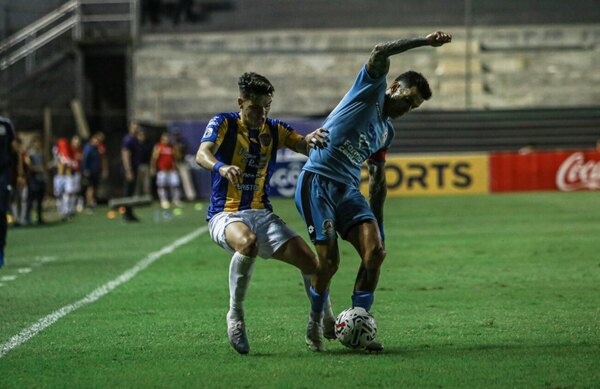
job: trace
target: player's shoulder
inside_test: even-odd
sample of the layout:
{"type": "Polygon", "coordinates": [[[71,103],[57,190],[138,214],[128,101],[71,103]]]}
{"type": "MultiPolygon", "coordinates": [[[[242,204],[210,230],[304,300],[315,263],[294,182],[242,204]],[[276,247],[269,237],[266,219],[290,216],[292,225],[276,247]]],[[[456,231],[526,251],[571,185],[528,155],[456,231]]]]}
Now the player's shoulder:
{"type": "Polygon", "coordinates": [[[224,113],[219,113],[217,114],[209,121],[208,126],[210,127],[214,127],[218,128],[226,122],[233,121],[239,119],[239,113],[237,112],[222,112],[224,113]]]}
{"type": "Polygon", "coordinates": [[[280,127],[286,130],[291,131],[295,131],[292,126],[288,123],[284,121],[277,119],[271,118],[267,118],[266,121],[269,126],[273,128],[278,128],[280,127]]]}

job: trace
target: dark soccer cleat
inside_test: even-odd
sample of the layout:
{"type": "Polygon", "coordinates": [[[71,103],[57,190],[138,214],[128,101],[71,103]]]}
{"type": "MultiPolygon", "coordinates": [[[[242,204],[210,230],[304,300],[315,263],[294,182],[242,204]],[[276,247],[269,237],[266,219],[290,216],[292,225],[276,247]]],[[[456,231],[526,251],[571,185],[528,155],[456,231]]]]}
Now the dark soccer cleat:
{"type": "Polygon", "coordinates": [[[384,348],[383,345],[378,342],[374,340],[373,340],[366,345],[364,349],[366,353],[379,353],[383,352],[384,348]]]}
{"type": "Polygon", "coordinates": [[[335,322],[336,318],[334,317],[324,317],[323,322],[323,337],[329,340],[334,340],[336,339],[335,328],[335,322]]]}
{"type": "Polygon", "coordinates": [[[249,354],[249,345],[245,329],[245,325],[243,320],[227,320],[228,328],[228,337],[231,345],[238,353],[243,354],[249,354]]]}

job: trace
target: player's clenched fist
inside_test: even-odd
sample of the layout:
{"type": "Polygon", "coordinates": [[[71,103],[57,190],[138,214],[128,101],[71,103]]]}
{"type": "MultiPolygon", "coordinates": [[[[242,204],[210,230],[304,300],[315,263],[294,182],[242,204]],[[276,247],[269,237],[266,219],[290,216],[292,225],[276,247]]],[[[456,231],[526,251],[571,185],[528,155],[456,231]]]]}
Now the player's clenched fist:
{"type": "Polygon", "coordinates": [[[240,168],[236,166],[232,165],[224,165],[219,168],[219,174],[225,178],[229,181],[234,184],[241,184],[243,180],[242,177],[242,172],[240,168]]]}
{"type": "Polygon", "coordinates": [[[444,44],[451,42],[452,38],[452,35],[450,34],[445,33],[441,31],[436,31],[426,36],[426,39],[430,45],[436,47],[441,46],[444,44]]]}
{"type": "Polygon", "coordinates": [[[324,128],[320,128],[306,135],[305,140],[309,148],[326,148],[329,141],[329,135],[328,137],[329,131],[324,128]]]}

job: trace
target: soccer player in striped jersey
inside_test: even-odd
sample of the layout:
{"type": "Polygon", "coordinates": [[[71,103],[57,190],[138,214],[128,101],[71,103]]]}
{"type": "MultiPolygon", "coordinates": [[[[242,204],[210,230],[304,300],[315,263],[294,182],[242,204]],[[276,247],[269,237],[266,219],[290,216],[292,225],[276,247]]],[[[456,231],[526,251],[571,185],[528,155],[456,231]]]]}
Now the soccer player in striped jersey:
{"type": "MultiPolygon", "coordinates": [[[[382,263],[386,254],[383,243],[383,206],[386,194],[386,184],[384,170],[385,156],[395,134],[391,121],[418,107],[432,95],[425,77],[413,70],[402,74],[387,88],[386,81],[391,56],[420,46],[440,46],[451,41],[451,36],[438,31],[421,38],[401,40],[379,44],[374,48],[366,65],[362,68],[350,90],[326,119],[322,127],[329,130],[330,141],[325,148],[312,150],[300,176],[296,190],[296,205],[306,223],[311,240],[315,245],[320,265],[311,289],[312,307],[307,328],[307,343],[321,345],[322,331],[323,307],[328,295],[330,282],[339,265],[338,234],[353,245],[360,255],[362,261],[356,280],[352,297],[352,306],[370,310],[372,305],[382,263]],[[369,205],[359,189],[361,165],[368,161],[369,181],[369,205]]],[[[366,347],[367,351],[382,351],[383,347],[378,342],[374,341],[366,347]]]]}
{"type": "MultiPolygon", "coordinates": [[[[245,73],[238,79],[239,93],[238,102],[239,112],[222,113],[215,116],[208,124],[202,139],[196,158],[197,163],[204,168],[212,171],[212,193],[207,217],[210,235],[214,242],[233,254],[229,272],[230,308],[227,315],[228,335],[232,347],[243,355],[250,351],[245,329],[243,304],[252,274],[256,256],[274,258],[295,266],[303,273],[306,290],[310,287],[312,276],[316,274],[318,264],[317,259],[306,242],[274,213],[269,198],[269,181],[275,165],[277,150],[285,147],[308,156],[309,148],[325,147],[327,140],[326,130],[318,129],[304,137],[296,133],[287,123],[268,117],[274,90],[268,79],[256,73],[245,73]]],[[[329,303],[325,313],[330,336],[335,338],[334,329],[335,318],[329,303]]]]}

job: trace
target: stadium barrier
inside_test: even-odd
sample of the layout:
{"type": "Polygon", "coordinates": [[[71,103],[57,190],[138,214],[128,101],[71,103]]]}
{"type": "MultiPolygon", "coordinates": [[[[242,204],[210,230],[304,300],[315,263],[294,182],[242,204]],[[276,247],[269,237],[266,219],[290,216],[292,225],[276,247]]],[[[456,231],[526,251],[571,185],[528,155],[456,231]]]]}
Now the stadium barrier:
{"type": "MultiPolygon", "coordinates": [[[[453,195],[529,191],[555,191],[600,190],[600,151],[586,150],[563,150],[559,151],[540,151],[528,153],[508,152],[410,155],[402,154],[393,154],[388,156],[386,164],[386,176],[388,188],[388,196],[453,195]]],[[[271,182],[271,196],[293,197],[297,178],[305,159],[290,152],[280,154],[271,182]]],[[[368,175],[366,166],[362,166],[361,193],[368,195],[368,175]]]]}
{"type": "MultiPolygon", "coordinates": [[[[386,177],[388,184],[388,196],[448,195],[477,194],[524,191],[549,191],[600,190],[600,151],[578,149],[552,151],[534,151],[529,153],[509,152],[445,153],[415,154],[388,154],[386,166],[386,177]]],[[[279,150],[278,157],[270,183],[270,196],[275,197],[293,197],[298,176],[307,157],[287,150],[279,150]]],[[[171,123],[170,130],[177,129],[189,143],[190,154],[187,159],[191,168],[198,198],[206,199],[210,197],[210,173],[195,165],[194,156],[207,123],[195,121],[183,122],[171,123]]],[[[318,127],[322,120],[290,120],[289,123],[303,133],[318,127]]],[[[360,190],[366,195],[368,191],[368,180],[366,166],[363,166],[360,190]]]]}
{"type": "Polygon", "coordinates": [[[490,192],[537,191],[556,190],[560,191],[591,190],[600,190],[600,151],[586,150],[564,150],[559,151],[540,151],[526,154],[514,153],[490,153],[490,192]]]}

